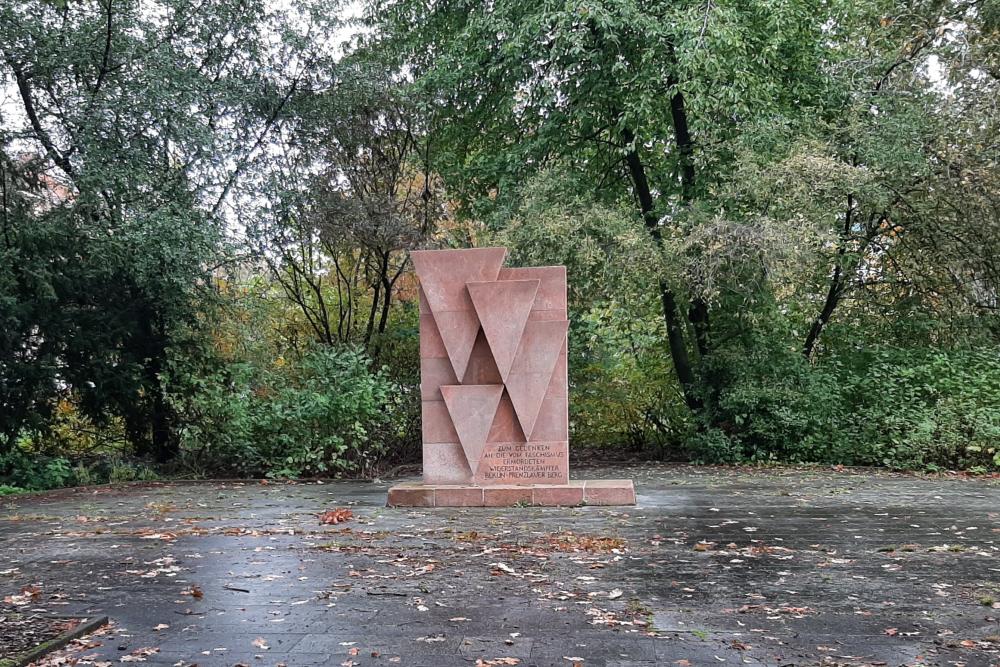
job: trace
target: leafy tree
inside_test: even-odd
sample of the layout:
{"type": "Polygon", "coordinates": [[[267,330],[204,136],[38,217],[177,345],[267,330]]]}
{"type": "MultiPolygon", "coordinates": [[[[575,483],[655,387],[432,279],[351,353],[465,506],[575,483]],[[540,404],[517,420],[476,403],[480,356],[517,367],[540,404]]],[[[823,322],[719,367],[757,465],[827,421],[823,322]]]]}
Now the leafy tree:
{"type": "Polygon", "coordinates": [[[57,397],[71,390],[87,414],[98,419],[121,414],[130,439],[139,453],[165,460],[177,452],[177,425],[160,380],[169,350],[187,345],[181,331],[196,331],[199,312],[210,300],[210,274],[223,257],[227,209],[240,194],[240,179],[262,155],[265,142],[279,126],[292,98],[307,85],[321,55],[311,40],[326,24],[306,11],[295,17],[269,10],[264,2],[122,1],[85,0],[67,3],[27,2],[0,5],[0,86],[14,93],[15,104],[5,106],[0,141],[3,188],[0,313],[4,333],[0,343],[0,439],[8,448],[22,429],[42,426],[57,397]]]}
{"type": "Polygon", "coordinates": [[[281,160],[272,165],[262,193],[269,201],[266,216],[253,209],[247,220],[249,240],[287,296],[298,307],[315,340],[328,346],[355,342],[376,353],[390,319],[390,311],[400,279],[409,265],[406,250],[425,244],[448,214],[439,181],[425,167],[422,152],[423,131],[417,110],[380,62],[353,58],[337,65],[331,88],[297,100],[295,124],[273,148],[281,153],[281,160]]]}
{"type": "Polygon", "coordinates": [[[394,54],[432,109],[433,166],[461,201],[463,214],[504,221],[531,175],[554,164],[579,175],[574,182],[612,205],[627,200],[648,233],[650,247],[661,259],[650,274],[665,326],[667,348],[687,405],[709,423],[737,429],[720,406],[727,384],[736,381],[738,363],[769,335],[811,360],[828,322],[848,302],[853,316],[870,320],[919,302],[943,315],[939,294],[981,293],[970,313],[996,299],[988,252],[968,253],[973,230],[994,225],[986,213],[991,185],[948,200],[977,203],[977,220],[958,226],[960,241],[929,212],[947,201],[936,193],[965,187],[955,176],[955,152],[972,150],[986,180],[996,147],[973,127],[995,127],[989,119],[991,45],[996,45],[995,14],[987,2],[930,0],[901,7],[890,3],[663,2],[487,3],[384,0],[373,3],[369,18],[377,29],[364,48],[394,54]],[[961,122],[976,107],[975,119],[961,122]]]}
{"type": "MultiPolygon", "coordinates": [[[[727,145],[747,121],[817,104],[826,92],[820,71],[824,26],[831,16],[829,6],[764,2],[742,3],[534,3],[504,2],[476,5],[461,1],[427,4],[394,0],[375,4],[372,17],[386,36],[370,48],[395,50],[434,103],[435,141],[439,147],[435,166],[473,209],[514,194],[526,175],[557,159],[582,173],[614,201],[624,195],[632,198],[654,248],[663,250],[673,238],[689,233],[689,212],[717,179],[729,152],[727,145]]],[[[710,353],[708,302],[665,270],[655,280],[672,361],[689,407],[699,409],[703,403],[691,355],[710,353]]]]}

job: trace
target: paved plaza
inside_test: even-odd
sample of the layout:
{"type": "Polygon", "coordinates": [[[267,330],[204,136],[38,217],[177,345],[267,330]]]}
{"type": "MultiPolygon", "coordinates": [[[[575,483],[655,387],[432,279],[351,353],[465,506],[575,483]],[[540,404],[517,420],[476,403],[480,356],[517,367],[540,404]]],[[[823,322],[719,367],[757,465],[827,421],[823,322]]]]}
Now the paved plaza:
{"type": "Polygon", "coordinates": [[[849,470],[757,470],[644,465],[574,469],[574,478],[634,478],[638,503],[636,507],[385,508],[388,482],[162,484],[82,490],[0,499],[0,601],[0,610],[111,617],[110,630],[75,644],[65,655],[86,666],[139,662],[153,665],[314,665],[438,667],[488,665],[631,667],[659,665],[1000,665],[1000,483],[964,477],[927,478],[849,470]],[[342,507],[353,515],[334,525],[323,525],[318,515],[342,507]]]}

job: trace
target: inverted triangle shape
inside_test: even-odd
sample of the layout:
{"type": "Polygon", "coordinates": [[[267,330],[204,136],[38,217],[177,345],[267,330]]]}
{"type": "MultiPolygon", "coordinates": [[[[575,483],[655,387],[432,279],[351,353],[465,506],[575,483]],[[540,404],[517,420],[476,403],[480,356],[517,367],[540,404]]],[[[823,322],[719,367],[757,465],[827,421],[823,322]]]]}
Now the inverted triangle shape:
{"type": "Polygon", "coordinates": [[[466,287],[466,282],[496,281],[506,253],[506,248],[471,248],[473,249],[412,251],[410,255],[425,298],[436,323],[453,369],[458,378],[463,378],[479,327],[478,318],[466,287]]]}
{"type": "Polygon", "coordinates": [[[443,385],[440,389],[471,470],[476,471],[482,457],[489,431],[494,419],[503,390],[503,385],[443,385]]]}
{"type": "Polygon", "coordinates": [[[479,320],[474,310],[460,310],[458,311],[445,311],[433,314],[433,318],[453,369],[457,378],[464,378],[466,371],[479,329],[479,320]]]}
{"type": "Polygon", "coordinates": [[[540,283],[538,279],[511,280],[488,282],[468,282],[467,287],[472,301],[502,380],[506,380],[510,370],[540,283]]]}
{"type": "Polygon", "coordinates": [[[535,422],[565,340],[569,321],[550,320],[552,321],[530,321],[525,324],[524,331],[511,369],[505,382],[506,388],[526,439],[530,441],[535,422]]]}
{"type": "Polygon", "coordinates": [[[496,281],[506,254],[506,248],[471,248],[458,250],[435,250],[411,251],[410,256],[431,312],[435,314],[445,311],[466,310],[474,310],[466,289],[466,283],[473,282],[496,281]]]}

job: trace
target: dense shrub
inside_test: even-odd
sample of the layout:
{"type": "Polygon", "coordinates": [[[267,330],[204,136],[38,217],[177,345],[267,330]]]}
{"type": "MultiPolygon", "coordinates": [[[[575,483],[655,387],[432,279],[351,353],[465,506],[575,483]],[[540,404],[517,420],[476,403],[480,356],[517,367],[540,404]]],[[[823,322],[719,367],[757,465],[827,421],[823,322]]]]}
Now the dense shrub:
{"type": "Polygon", "coordinates": [[[375,473],[399,464],[410,464],[421,461],[421,409],[419,343],[419,313],[416,303],[403,301],[392,312],[387,330],[376,339],[376,361],[392,384],[395,392],[390,417],[376,425],[371,434],[372,442],[378,442],[381,446],[378,452],[382,459],[371,461],[377,469],[369,472],[375,473]]]}
{"type": "Polygon", "coordinates": [[[182,462],[192,470],[204,473],[290,477],[344,473],[365,473],[382,454],[383,443],[370,437],[373,431],[392,419],[396,402],[396,389],[383,370],[372,370],[369,358],[356,350],[315,346],[291,363],[280,358],[272,366],[258,366],[247,362],[218,364],[214,369],[177,364],[170,382],[171,400],[181,420],[182,462]]]}
{"type": "Polygon", "coordinates": [[[9,451],[0,455],[0,484],[27,490],[43,490],[61,487],[75,482],[70,462],[66,458],[40,455],[29,451],[23,440],[9,451]]]}
{"type": "Polygon", "coordinates": [[[78,451],[67,450],[64,455],[45,454],[45,449],[53,447],[50,441],[40,434],[35,434],[35,439],[23,436],[14,448],[0,456],[0,489],[7,488],[9,493],[26,490],[46,490],[69,486],[152,480],[159,478],[159,474],[144,461],[123,456],[124,452],[81,455],[78,451]]]}
{"type": "Polygon", "coordinates": [[[915,467],[972,468],[1000,465],[1000,349],[959,350],[875,348],[864,354],[861,369],[848,369],[843,373],[841,395],[850,407],[847,421],[842,425],[848,438],[858,445],[857,455],[867,464],[915,467]]]}
{"type": "Polygon", "coordinates": [[[715,428],[704,429],[687,442],[693,459],[708,462],[774,461],[888,466],[911,469],[984,469],[1000,466],[1000,350],[989,348],[975,350],[889,347],[885,346],[839,354],[812,365],[799,354],[764,348],[739,360],[732,357],[723,361],[734,376],[717,397],[715,428]]]}

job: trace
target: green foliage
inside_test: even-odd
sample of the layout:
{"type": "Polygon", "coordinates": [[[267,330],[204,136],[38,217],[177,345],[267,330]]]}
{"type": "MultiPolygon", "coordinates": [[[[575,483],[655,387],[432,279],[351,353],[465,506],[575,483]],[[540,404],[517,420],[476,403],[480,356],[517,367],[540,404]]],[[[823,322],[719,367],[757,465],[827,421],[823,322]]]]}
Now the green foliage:
{"type": "Polygon", "coordinates": [[[660,257],[648,244],[648,236],[640,223],[625,207],[601,202],[587,186],[582,175],[571,170],[552,167],[529,179],[508,208],[498,211],[489,221],[496,230],[490,242],[509,247],[512,266],[563,265],[567,267],[570,307],[577,313],[596,303],[613,301],[627,311],[644,299],[645,288],[651,278],[655,277],[660,257]]]}
{"type": "MultiPolygon", "coordinates": [[[[177,453],[176,425],[159,379],[169,354],[198,343],[179,334],[188,333],[213,298],[205,289],[212,267],[225,260],[223,205],[239,192],[239,177],[250,171],[260,146],[298,85],[282,63],[302,58],[317,66],[322,59],[296,29],[287,13],[270,11],[260,2],[193,4],[187,0],[51,3],[36,1],[0,4],[0,87],[10,92],[0,125],[0,448],[9,448],[21,431],[44,432],[60,399],[71,393],[80,411],[100,428],[113,418],[120,419],[134,452],[163,462],[177,453]],[[235,42],[240,48],[218,48],[235,42]]],[[[309,22],[315,30],[327,24],[319,15],[309,22]]]]}
{"type": "Polygon", "coordinates": [[[416,299],[406,251],[416,247],[495,243],[510,246],[512,265],[564,264],[569,272],[571,419],[573,444],[719,462],[814,462],[989,470],[998,468],[1000,249],[996,3],[923,0],[902,6],[871,0],[812,3],[763,0],[541,3],[378,0],[366,6],[369,28],[342,57],[332,49],[339,8],[304,0],[282,9],[262,0],[28,1],[0,5],[0,129],[0,484],[27,489],[152,478],[162,473],[294,476],[370,474],[418,456],[420,405],[416,299]]]}
{"type": "Polygon", "coordinates": [[[175,389],[170,401],[184,422],[181,430],[182,462],[193,468],[244,475],[266,475],[280,477],[368,472],[382,454],[382,443],[372,440],[371,433],[392,417],[396,390],[383,371],[371,369],[369,360],[358,350],[312,347],[293,363],[282,360],[271,366],[257,366],[247,363],[223,363],[212,369],[175,363],[169,385],[175,389]]]}
{"type": "Polygon", "coordinates": [[[0,455],[0,483],[29,490],[44,490],[62,487],[71,484],[74,480],[70,462],[62,457],[52,457],[35,455],[18,446],[0,455]]]}
{"type": "Polygon", "coordinates": [[[27,490],[22,488],[8,485],[0,484],[0,496],[12,495],[25,492],[27,490]]]}
{"type": "Polygon", "coordinates": [[[392,311],[388,328],[375,341],[377,356],[376,360],[392,384],[394,393],[392,410],[385,420],[375,425],[371,434],[372,441],[380,444],[381,459],[374,462],[372,474],[387,466],[418,461],[421,456],[421,408],[419,342],[419,314],[417,304],[411,300],[402,302],[392,311]]]}
{"type": "Polygon", "coordinates": [[[981,466],[998,467],[1000,432],[1000,351],[996,348],[947,350],[927,348],[912,349],[876,347],[861,357],[862,367],[842,377],[842,395],[853,398],[850,404],[853,415],[862,415],[849,431],[853,440],[871,448],[859,453],[870,464],[917,468],[933,465],[951,469],[965,469],[981,466]]]}
{"type": "MultiPolygon", "coordinates": [[[[95,476],[93,472],[90,473],[90,483],[101,483],[105,480],[111,483],[117,483],[137,481],[151,481],[160,479],[160,475],[150,466],[140,463],[118,459],[112,459],[111,461],[103,463],[97,470],[98,475],[95,476]]],[[[78,477],[76,484],[84,484],[78,477]]]]}
{"type": "Polygon", "coordinates": [[[646,449],[662,455],[682,440],[692,425],[691,415],[674,401],[679,390],[664,352],[665,342],[655,300],[646,287],[660,263],[658,254],[649,247],[645,230],[627,210],[597,201],[572,170],[549,169],[541,172],[526,183],[515,202],[490,220],[496,230],[489,242],[509,247],[512,265],[563,265],[567,267],[569,308],[572,314],[569,338],[570,420],[573,441],[578,446],[646,449]]]}
{"type": "Polygon", "coordinates": [[[997,349],[939,349],[881,345],[826,358],[812,366],[793,350],[762,349],[741,359],[728,359],[725,366],[734,376],[718,398],[716,426],[689,439],[690,452],[698,460],[714,462],[767,462],[826,463],[884,466],[908,469],[995,469],[1000,467],[1000,356],[997,349]]]}

